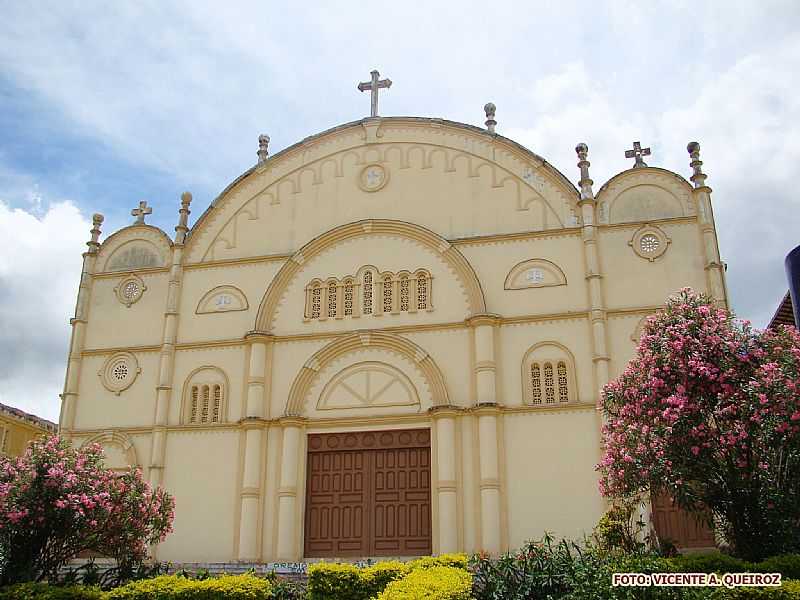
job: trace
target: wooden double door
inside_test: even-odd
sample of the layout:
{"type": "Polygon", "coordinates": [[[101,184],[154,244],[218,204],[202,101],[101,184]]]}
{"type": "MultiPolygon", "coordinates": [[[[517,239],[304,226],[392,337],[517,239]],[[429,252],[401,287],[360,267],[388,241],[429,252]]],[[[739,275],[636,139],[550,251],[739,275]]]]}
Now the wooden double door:
{"type": "Polygon", "coordinates": [[[431,553],[431,474],[430,431],[425,429],[311,434],[308,439],[307,484],[304,557],[401,556],[427,555],[431,553]]]}
{"type": "Polygon", "coordinates": [[[652,498],[652,519],[656,532],[661,539],[670,541],[679,549],[706,548],[712,548],[716,547],[714,532],[708,525],[705,515],[693,514],[682,509],[675,504],[670,496],[663,493],[652,498]]]}

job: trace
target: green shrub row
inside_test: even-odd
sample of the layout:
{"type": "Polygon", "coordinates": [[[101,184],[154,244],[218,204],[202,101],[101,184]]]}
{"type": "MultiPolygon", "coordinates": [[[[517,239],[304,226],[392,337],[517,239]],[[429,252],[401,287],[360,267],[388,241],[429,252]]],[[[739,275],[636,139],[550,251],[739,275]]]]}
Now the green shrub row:
{"type": "Polygon", "coordinates": [[[400,580],[413,572],[439,567],[446,567],[463,570],[466,574],[467,556],[460,554],[448,554],[435,557],[424,557],[405,563],[397,561],[388,561],[361,568],[351,564],[331,563],[320,563],[310,566],[308,576],[308,600],[370,600],[383,591],[390,583],[400,580]]]}
{"type": "Polygon", "coordinates": [[[717,552],[704,554],[688,554],[664,560],[678,572],[733,573],[749,572],[766,573],[781,573],[784,579],[791,579],[800,580],[800,554],[788,554],[771,557],[761,562],[753,563],[717,552]]]}

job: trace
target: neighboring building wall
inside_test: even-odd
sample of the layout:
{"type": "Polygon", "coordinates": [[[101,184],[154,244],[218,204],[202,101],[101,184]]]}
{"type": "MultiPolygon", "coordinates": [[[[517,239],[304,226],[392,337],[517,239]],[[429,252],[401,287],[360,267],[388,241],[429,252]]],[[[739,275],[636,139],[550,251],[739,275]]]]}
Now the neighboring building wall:
{"type": "Polygon", "coordinates": [[[56,424],[8,405],[0,404],[0,451],[3,455],[13,457],[21,455],[31,441],[42,435],[53,434],[57,432],[56,424]]]}
{"type": "Polygon", "coordinates": [[[300,559],[303,552],[308,434],[430,428],[432,551],[502,551],[549,531],[573,538],[590,531],[604,510],[594,467],[600,457],[599,390],[632,356],[643,318],[659,309],[669,294],[688,285],[726,302],[707,188],[658,168],[637,168],[620,173],[593,197],[585,153],[580,155],[581,192],[540,158],[508,140],[463,125],[424,119],[393,118],[366,121],[338,128],[282,152],[241,177],[214,202],[185,238],[186,197],[175,241],[150,225],[138,224],[120,230],[87,252],[73,336],[61,424],[77,445],[97,440],[113,452],[115,462],[141,465],[151,483],[165,486],[177,499],[175,531],[158,549],[158,558],[182,562],[300,559]]]}

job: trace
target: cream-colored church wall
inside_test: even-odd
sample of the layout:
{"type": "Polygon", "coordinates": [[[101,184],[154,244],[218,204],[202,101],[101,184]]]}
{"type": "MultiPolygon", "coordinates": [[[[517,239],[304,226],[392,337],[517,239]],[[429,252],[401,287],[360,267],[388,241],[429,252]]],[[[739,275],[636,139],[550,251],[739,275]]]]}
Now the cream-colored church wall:
{"type": "Polygon", "coordinates": [[[487,311],[507,317],[536,314],[550,314],[586,310],[585,273],[582,255],[582,243],[579,233],[564,232],[559,234],[550,234],[528,238],[480,243],[458,243],[458,248],[474,268],[481,283],[487,306],[487,311]],[[550,287],[534,287],[522,289],[505,289],[506,278],[515,266],[530,259],[539,259],[550,262],[563,272],[567,284],[550,287]]]}
{"type": "Polygon", "coordinates": [[[546,531],[567,539],[580,539],[584,533],[590,533],[604,511],[604,504],[597,487],[598,478],[594,468],[599,459],[600,440],[595,409],[571,411],[547,411],[504,415],[506,491],[508,513],[509,543],[512,548],[521,546],[527,539],[539,539],[546,531]]]}
{"type": "Polygon", "coordinates": [[[237,430],[209,428],[195,431],[170,431],[167,436],[163,487],[174,496],[176,504],[174,531],[158,548],[158,559],[185,562],[200,562],[229,561],[233,555],[233,534],[235,527],[236,504],[239,499],[237,492],[237,482],[240,434],[237,430]]]}
{"type": "Polygon", "coordinates": [[[286,410],[292,384],[305,363],[319,350],[332,341],[332,339],[316,338],[314,339],[297,339],[289,341],[278,341],[273,345],[272,356],[272,374],[270,400],[270,416],[274,418],[284,415],[286,410]]]}
{"type": "Polygon", "coordinates": [[[181,410],[187,400],[188,390],[187,383],[191,375],[198,369],[206,367],[213,367],[222,371],[226,382],[225,399],[226,409],[223,422],[236,422],[242,417],[246,361],[246,344],[236,346],[202,347],[177,350],[175,357],[173,384],[173,392],[169,408],[168,421],[169,425],[176,425],[182,422],[181,410]]]}
{"type": "Polygon", "coordinates": [[[613,315],[608,320],[608,334],[614,349],[613,358],[610,365],[610,374],[612,378],[617,377],[625,368],[627,364],[635,355],[642,320],[646,316],[643,314],[632,314],[628,315],[613,315]]]}
{"type": "MultiPolygon", "coordinates": [[[[445,261],[430,249],[406,237],[365,235],[336,244],[304,263],[283,294],[274,318],[274,332],[279,335],[288,332],[310,334],[348,331],[354,329],[372,329],[433,323],[462,321],[469,315],[469,307],[463,284],[445,261]],[[324,282],[331,277],[341,280],[346,276],[357,277],[360,268],[372,265],[380,272],[388,271],[396,275],[403,271],[413,274],[419,269],[426,269],[432,277],[431,290],[433,309],[409,312],[382,313],[382,289],[376,280],[374,288],[374,314],[335,318],[326,318],[327,304],[323,293],[321,301],[322,319],[305,320],[306,288],[314,280],[324,282]]],[[[361,303],[355,300],[354,313],[360,313],[361,303]]],[[[355,295],[360,299],[360,292],[355,295]]]]}
{"type": "Polygon", "coordinates": [[[183,276],[180,304],[180,315],[178,331],[178,343],[189,343],[213,340],[226,340],[235,337],[243,337],[245,333],[253,329],[260,302],[271,280],[284,262],[283,260],[252,263],[245,263],[212,267],[186,269],[183,276]],[[247,303],[246,310],[234,310],[197,314],[198,307],[208,294],[221,286],[231,286],[243,294],[247,303]]]}
{"type": "Polygon", "coordinates": [[[442,374],[447,388],[449,403],[456,406],[467,407],[473,405],[471,382],[472,373],[471,360],[471,332],[469,328],[460,328],[425,331],[413,331],[402,335],[416,344],[429,354],[442,374]]]}
{"type": "Polygon", "coordinates": [[[706,291],[706,279],[703,255],[698,228],[694,221],[681,221],[676,223],[660,222],[656,224],[671,240],[664,254],[652,261],[637,255],[629,244],[639,226],[600,228],[599,242],[607,309],[662,306],[669,295],[684,287],[691,287],[698,291],[706,291]]]}
{"type": "Polygon", "coordinates": [[[500,331],[500,348],[501,358],[497,363],[497,372],[498,386],[502,394],[501,401],[505,406],[518,406],[531,403],[531,399],[523,396],[522,363],[526,353],[532,346],[542,343],[554,343],[567,349],[575,362],[575,377],[578,393],[577,401],[584,403],[594,403],[597,399],[594,382],[590,330],[588,320],[584,317],[503,325],[500,331]]]}
{"type": "Polygon", "coordinates": [[[168,279],[167,272],[134,272],[141,279],[146,287],[140,299],[128,307],[120,301],[115,290],[130,273],[124,272],[112,277],[95,277],[92,286],[86,331],[85,348],[93,349],[156,345],[161,343],[168,279]]]}
{"type": "Polygon", "coordinates": [[[143,477],[147,476],[146,456],[149,451],[150,433],[131,432],[109,427],[107,430],[70,436],[70,441],[74,447],[81,447],[90,443],[99,443],[104,450],[104,466],[111,469],[124,470],[131,466],[137,466],[142,469],[143,477]],[[126,448],[127,443],[130,443],[130,447],[126,448]]]}
{"type": "Polygon", "coordinates": [[[158,352],[134,352],[140,371],[131,386],[117,394],[105,388],[100,374],[107,360],[112,354],[95,354],[84,356],[81,364],[80,387],[75,416],[75,429],[101,429],[115,427],[126,428],[148,426],[153,424],[158,368],[158,352]]]}

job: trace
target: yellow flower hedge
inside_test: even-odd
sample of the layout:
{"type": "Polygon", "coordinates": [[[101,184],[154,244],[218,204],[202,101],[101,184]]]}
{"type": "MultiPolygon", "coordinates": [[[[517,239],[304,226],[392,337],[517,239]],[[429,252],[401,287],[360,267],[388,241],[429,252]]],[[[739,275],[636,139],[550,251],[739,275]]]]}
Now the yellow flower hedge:
{"type": "Polygon", "coordinates": [[[383,592],[377,596],[377,600],[467,600],[471,599],[472,581],[471,574],[462,568],[443,566],[436,566],[414,570],[403,578],[389,583],[383,592]]]}
{"type": "Polygon", "coordinates": [[[224,576],[202,580],[193,580],[178,576],[172,575],[137,581],[115,589],[107,593],[104,600],[208,600],[222,598],[229,600],[266,600],[272,597],[272,586],[269,581],[252,575],[224,576]]]}
{"type": "Polygon", "coordinates": [[[351,564],[329,563],[319,563],[310,566],[308,576],[308,600],[372,600],[392,582],[402,579],[412,572],[442,566],[466,570],[467,558],[465,554],[445,554],[435,557],[423,557],[407,563],[396,561],[387,561],[361,568],[351,564]]]}

